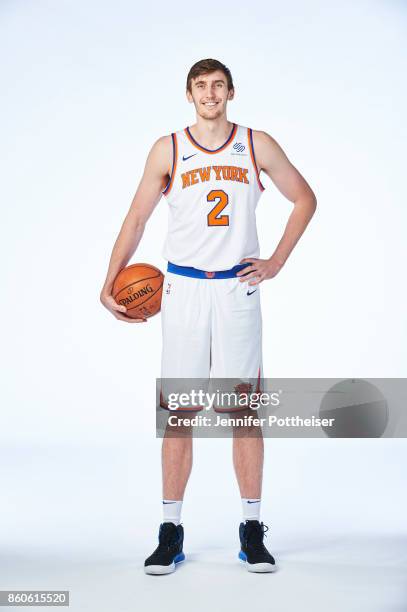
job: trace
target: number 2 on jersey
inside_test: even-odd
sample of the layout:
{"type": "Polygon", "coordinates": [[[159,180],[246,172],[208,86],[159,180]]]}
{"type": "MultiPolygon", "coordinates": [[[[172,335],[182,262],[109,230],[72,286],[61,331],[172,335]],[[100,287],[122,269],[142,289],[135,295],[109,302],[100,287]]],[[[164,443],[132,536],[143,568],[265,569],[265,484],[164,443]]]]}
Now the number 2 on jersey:
{"type": "Polygon", "coordinates": [[[207,201],[212,202],[218,200],[214,207],[210,211],[207,216],[208,222],[208,226],[229,226],[229,215],[219,215],[222,211],[228,204],[228,195],[222,190],[211,190],[207,196],[207,201]]]}

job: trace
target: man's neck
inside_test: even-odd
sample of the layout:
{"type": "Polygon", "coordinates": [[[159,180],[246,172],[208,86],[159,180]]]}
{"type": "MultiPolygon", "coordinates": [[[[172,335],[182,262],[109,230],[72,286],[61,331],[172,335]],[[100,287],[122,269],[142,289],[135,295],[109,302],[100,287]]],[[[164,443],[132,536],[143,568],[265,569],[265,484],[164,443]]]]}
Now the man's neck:
{"type": "Polygon", "coordinates": [[[228,121],[226,117],[220,117],[217,119],[208,120],[198,116],[195,124],[189,128],[194,139],[202,146],[209,149],[215,149],[223,145],[229,136],[232,129],[233,124],[228,121]]]}

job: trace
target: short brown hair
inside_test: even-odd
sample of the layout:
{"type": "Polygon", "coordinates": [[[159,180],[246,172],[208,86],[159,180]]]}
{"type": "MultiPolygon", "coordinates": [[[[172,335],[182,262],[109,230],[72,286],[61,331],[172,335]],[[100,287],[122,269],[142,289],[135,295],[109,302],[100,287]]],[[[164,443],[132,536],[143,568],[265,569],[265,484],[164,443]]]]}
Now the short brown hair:
{"type": "Polygon", "coordinates": [[[227,80],[227,84],[228,90],[234,89],[232,76],[230,71],[228,67],[219,61],[215,59],[204,59],[195,63],[191,68],[188,73],[186,86],[187,91],[191,92],[191,86],[192,80],[203,74],[211,73],[218,70],[223,72],[227,80]]]}

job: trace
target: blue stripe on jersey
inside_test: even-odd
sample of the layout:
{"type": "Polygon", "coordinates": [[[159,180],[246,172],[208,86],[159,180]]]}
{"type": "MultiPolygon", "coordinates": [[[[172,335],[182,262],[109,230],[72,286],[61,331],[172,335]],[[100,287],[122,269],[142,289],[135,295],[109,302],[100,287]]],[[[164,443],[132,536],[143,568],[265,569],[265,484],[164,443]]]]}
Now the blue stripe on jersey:
{"type": "Polygon", "coordinates": [[[204,147],[198,143],[192,135],[189,128],[190,127],[186,127],[186,131],[187,131],[190,138],[201,150],[206,151],[210,153],[213,153],[223,150],[233,137],[235,132],[235,127],[237,130],[237,126],[234,122],[232,125],[232,129],[227,139],[224,144],[217,148],[212,150],[204,147]]]}
{"type": "Polygon", "coordinates": [[[167,183],[165,187],[162,191],[162,195],[163,193],[164,195],[168,192],[169,188],[172,183],[174,175],[174,168],[176,161],[176,151],[175,134],[173,133],[171,134],[172,140],[172,144],[173,154],[172,165],[171,174],[167,183]]]}
{"type": "Polygon", "coordinates": [[[236,277],[236,273],[241,270],[247,266],[251,265],[250,262],[239,264],[228,270],[209,272],[192,267],[184,266],[180,266],[175,264],[171,262],[168,262],[167,271],[170,272],[181,275],[195,278],[212,279],[220,279],[231,278],[236,277]]]}

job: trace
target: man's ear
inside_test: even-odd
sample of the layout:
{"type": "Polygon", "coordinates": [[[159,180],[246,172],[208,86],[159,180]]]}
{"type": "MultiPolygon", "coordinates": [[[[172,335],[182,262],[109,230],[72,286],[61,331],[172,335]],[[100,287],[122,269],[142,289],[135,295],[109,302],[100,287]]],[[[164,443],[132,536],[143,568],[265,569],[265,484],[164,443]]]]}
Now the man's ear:
{"type": "Polygon", "coordinates": [[[192,103],[193,101],[192,95],[191,94],[189,90],[186,90],[186,96],[189,103],[192,103]]]}
{"type": "Polygon", "coordinates": [[[234,98],[234,89],[230,89],[232,90],[229,90],[228,95],[228,100],[233,100],[234,98]]]}

